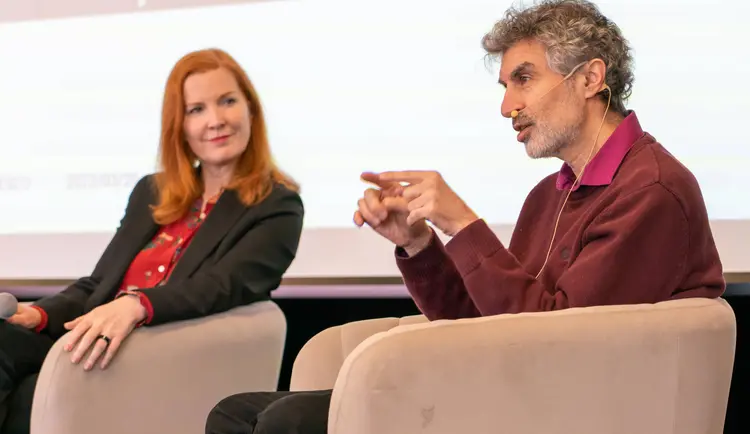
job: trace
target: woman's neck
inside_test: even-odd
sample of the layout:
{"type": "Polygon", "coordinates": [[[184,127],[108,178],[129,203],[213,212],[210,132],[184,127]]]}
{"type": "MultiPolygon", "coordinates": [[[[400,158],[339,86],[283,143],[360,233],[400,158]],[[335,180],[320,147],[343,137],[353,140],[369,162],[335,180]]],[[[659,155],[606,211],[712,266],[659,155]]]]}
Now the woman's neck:
{"type": "Polygon", "coordinates": [[[230,166],[214,167],[209,167],[203,166],[201,169],[201,173],[204,187],[203,198],[205,201],[220,194],[223,189],[231,182],[233,176],[234,168],[230,166]]]}

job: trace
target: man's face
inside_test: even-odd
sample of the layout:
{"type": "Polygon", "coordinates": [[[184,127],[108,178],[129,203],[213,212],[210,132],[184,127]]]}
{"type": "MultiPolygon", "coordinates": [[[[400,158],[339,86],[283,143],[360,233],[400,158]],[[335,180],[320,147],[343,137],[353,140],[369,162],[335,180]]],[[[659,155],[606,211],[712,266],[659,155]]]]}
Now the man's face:
{"type": "Polygon", "coordinates": [[[513,109],[520,112],[513,122],[513,127],[518,132],[518,141],[524,143],[528,155],[532,158],[542,158],[559,156],[560,150],[574,141],[578,136],[584,121],[585,98],[581,92],[576,92],[572,76],[563,82],[564,76],[551,70],[548,65],[544,46],[535,41],[521,41],[503,53],[499,81],[506,89],[501,109],[503,116],[510,117],[513,109]]]}

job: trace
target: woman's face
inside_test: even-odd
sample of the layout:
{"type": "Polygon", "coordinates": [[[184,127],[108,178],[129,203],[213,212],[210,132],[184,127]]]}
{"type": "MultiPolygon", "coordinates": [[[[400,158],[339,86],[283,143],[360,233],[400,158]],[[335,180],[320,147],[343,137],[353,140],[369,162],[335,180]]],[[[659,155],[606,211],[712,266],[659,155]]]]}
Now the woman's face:
{"type": "Polygon", "coordinates": [[[248,146],[251,133],[251,115],[248,102],[233,75],[224,68],[190,75],[184,82],[185,114],[183,132],[189,146],[204,168],[215,169],[235,165],[248,146]]]}

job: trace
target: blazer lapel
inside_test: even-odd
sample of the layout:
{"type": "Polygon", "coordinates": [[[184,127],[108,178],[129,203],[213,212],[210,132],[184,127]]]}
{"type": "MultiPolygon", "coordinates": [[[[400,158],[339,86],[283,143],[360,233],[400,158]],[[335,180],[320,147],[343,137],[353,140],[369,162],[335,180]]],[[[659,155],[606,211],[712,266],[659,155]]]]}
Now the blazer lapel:
{"type": "Polygon", "coordinates": [[[138,214],[132,221],[121,229],[128,234],[126,241],[119,246],[121,250],[118,251],[117,260],[99,285],[100,289],[93,294],[89,299],[88,304],[92,307],[105,303],[118,288],[119,285],[132,262],[141,250],[156,234],[159,227],[153,220],[149,208],[146,207],[144,212],[138,214]]]}
{"type": "Polygon", "coordinates": [[[169,280],[178,280],[190,276],[201,264],[234,225],[237,219],[241,217],[247,208],[239,199],[233,190],[227,190],[219,199],[205,220],[195,234],[193,239],[177,263],[171,275],[169,280]]]}
{"type": "Polygon", "coordinates": [[[149,208],[147,213],[140,214],[138,220],[134,222],[133,227],[127,229],[129,242],[121,253],[122,260],[118,265],[117,271],[112,273],[113,276],[119,276],[121,279],[125,275],[132,262],[149,241],[151,241],[158,231],[159,227],[154,221],[149,208]]]}

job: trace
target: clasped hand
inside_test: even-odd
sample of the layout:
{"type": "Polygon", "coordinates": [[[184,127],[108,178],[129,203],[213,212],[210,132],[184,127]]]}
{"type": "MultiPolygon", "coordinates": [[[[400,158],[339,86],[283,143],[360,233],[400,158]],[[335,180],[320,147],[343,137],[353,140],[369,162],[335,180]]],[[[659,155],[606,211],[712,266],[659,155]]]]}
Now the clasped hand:
{"type": "Polygon", "coordinates": [[[137,297],[131,296],[122,296],[113,301],[95,308],[88,313],[64,324],[65,329],[72,331],[66,337],[67,341],[64,347],[65,352],[74,352],[70,360],[77,365],[82,360],[90,348],[91,352],[84,365],[84,370],[91,370],[101,357],[100,368],[105,369],[110,363],[125,338],[131,333],[135,326],[146,318],[147,313],[137,297]],[[109,338],[110,342],[100,338],[101,335],[109,338]]]}
{"type": "MultiPolygon", "coordinates": [[[[407,226],[423,225],[425,221],[429,221],[447,235],[452,236],[479,218],[448,185],[439,173],[434,171],[394,171],[378,173],[362,173],[362,180],[377,185],[381,190],[369,189],[359,203],[359,208],[355,216],[355,223],[360,225],[366,222],[374,227],[379,226],[388,218],[397,218],[391,214],[402,214],[407,226]],[[373,210],[369,204],[382,205],[373,210]]],[[[397,240],[390,239],[398,244],[397,240]]]]}

